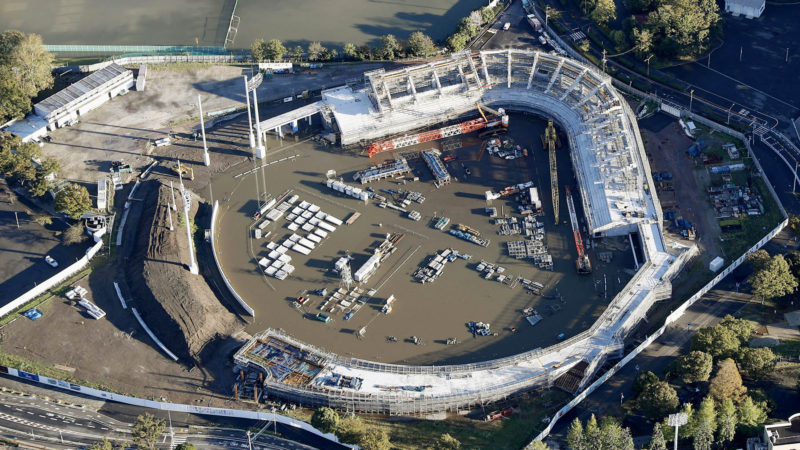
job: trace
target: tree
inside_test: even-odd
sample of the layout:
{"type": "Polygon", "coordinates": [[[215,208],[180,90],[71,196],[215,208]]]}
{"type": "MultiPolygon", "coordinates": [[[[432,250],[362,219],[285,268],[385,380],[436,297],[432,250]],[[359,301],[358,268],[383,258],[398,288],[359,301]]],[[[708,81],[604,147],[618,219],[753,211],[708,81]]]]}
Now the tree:
{"type": "Polygon", "coordinates": [[[401,49],[400,45],[396,37],[392,34],[387,34],[381,38],[381,42],[380,53],[381,58],[387,60],[394,60],[401,49]]]}
{"type": "Polygon", "coordinates": [[[369,60],[372,59],[373,55],[373,51],[371,47],[368,45],[364,44],[358,47],[358,53],[361,59],[365,60],[369,60]]]}
{"type": "Polygon", "coordinates": [[[613,0],[598,0],[596,5],[594,9],[591,14],[591,18],[597,23],[601,25],[606,25],[610,21],[616,19],[616,6],[613,0]]]}
{"type": "Polygon", "coordinates": [[[295,61],[299,61],[302,60],[303,54],[305,53],[303,47],[299,45],[296,45],[292,50],[292,54],[291,52],[292,57],[295,61]]]}
{"type": "Polygon", "coordinates": [[[335,49],[331,49],[329,53],[329,60],[335,60],[339,58],[339,54],[338,50],[334,48],[335,49]]]}
{"type": "Polygon", "coordinates": [[[531,449],[529,450],[549,450],[549,449],[548,445],[541,441],[533,441],[529,447],[526,447],[531,449]]]}
{"type": "Polygon", "coordinates": [[[587,421],[586,426],[584,430],[584,440],[583,444],[585,449],[590,449],[599,448],[601,441],[601,430],[597,422],[595,415],[591,414],[590,418],[587,421]]]}
{"type": "Polygon", "coordinates": [[[716,358],[729,358],[736,354],[740,346],[740,341],[734,332],[720,325],[717,325],[713,327],[700,329],[696,335],[692,339],[691,349],[705,352],[716,358]]]}
{"type": "Polygon", "coordinates": [[[716,413],[713,399],[709,395],[703,399],[694,417],[695,424],[695,432],[693,438],[693,446],[695,450],[711,450],[711,446],[714,440],[714,432],[716,429],[716,413]]]}
{"type": "Polygon", "coordinates": [[[643,29],[633,28],[633,40],[639,54],[643,58],[650,53],[653,45],[652,39],[653,39],[652,33],[648,29],[643,29]]]}
{"type": "Polygon", "coordinates": [[[266,59],[267,50],[265,41],[262,39],[258,39],[251,44],[250,52],[253,59],[257,61],[261,61],[266,59]]]}
{"type": "Polygon", "coordinates": [[[369,428],[361,436],[359,440],[359,446],[365,450],[388,450],[392,447],[387,433],[383,429],[369,428]]]}
{"type": "Polygon", "coordinates": [[[736,409],[731,399],[725,399],[720,406],[719,414],[717,415],[718,441],[721,445],[723,448],[727,442],[731,442],[734,438],[737,421],[736,409]]]}
{"type": "Polygon", "coordinates": [[[721,402],[728,398],[737,403],[746,392],[747,388],[742,385],[742,380],[736,365],[732,359],[726,359],[719,362],[717,368],[717,373],[711,380],[709,388],[709,393],[716,401],[721,402]]]}
{"type": "Polygon", "coordinates": [[[770,259],[770,255],[767,251],[763,249],[759,249],[747,255],[746,260],[750,265],[754,271],[756,271],[764,268],[766,264],[770,259]]]}
{"type": "Polygon", "coordinates": [[[459,450],[461,447],[461,442],[457,439],[447,433],[443,433],[438,439],[435,446],[436,450],[459,450]]]}
{"type": "Polygon", "coordinates": [[[719,325],[731,330],[739,339],[742,344],[747,343],[758,326],[755,322],[744,319],[737,319],[730,315],[726,315],[720,323],[719,325]]]}
{"type": "Polygon", "coordinates": [[[648,22],[657,42],[656,48],[658,52],[668,57],[678,56],[695,55],[702,53],[709,45],[711,32],[716,29],[720,20],[715,0],[667,0],[660,4],[656,10],[649,13],[648,22]]]}
{"type": "Polygon", "coordinates": [[[675,411],[679,403],[677,394],[674,388],[666,382],[660,381],[651,384],[646,387],[638,398],[638,404],[640,408],[648,417],[656,419],[664,416],[675,411]]]}
{"type": "Polygon", "coordinates": [[[468,37],[466,39],[470,39],[476,35],[480,30],[480,24],[475,24],[467,17],[461,19],[458,23],[456,30],[457,33],[461,33],[468,37]]]}
{"type": "Polygon", "coordinates": [[[447,46],[453,51],[459,51],[465,48],[470,39],[470,37],[466,33],[458,32],[449,37],[447,40],[447,46]]]}
{"type": "Polygon", "coordinates": [[[713,366],[713,358],[707,353],[700,351],[691,351],[689,354],[679,357],[677,361],[678,370],[684,383],[693,383],[707,381],[711,373],[713,366]]]}
{"type": "Polygon", "coordinates": [[[754,431],[767,420],[767,415],[762,405],[755,403],[748,395],[738,408],[738,420],[739,426],[750,433],[754,431]]]}
{"type": "Polygon", "coordinates": [[[327,51],[327,49],[319,41],[315,41],[310,44],[308,48],[308,56],[309,60],[316,61],[320,59],[327,51]]]}
{"type": "Polygon", "coordinates": [[[713,431],[709,423],[704,421],[704,422],[699,423],[696,431],[693,437],[693,450],[710,450],[713,443],[714,438],[713,431]]]}
{"type": "Polygon", "coordinates": [[[0,124],[10,118],[20,117],[31,109],[30,99],[36,96],[42,90],[53,86],[52,68],[53,56],[43,48],[41,36],[34,34],[27,35],[14,29],[0,33],[0,100],[0,124]]]}
{"type": "Polygon", "coordinates": [[[92,444],[92,445],[88,447],[88,450],[113,450],[113,444],[109,440],[104,438],[102,441],[96,442],[92,444]]]}
{"type": "Polygon", "coordinates": [[[436,47],[431,38],[421,32],[418,31],[411,34],[408,41],[408,50],[411,55],[421,57],[428,57],[436,53],[436,47]]]}
{"type": "Polygon", "coordinates": [[[78,224],[70,227],[62,233],[62,243],[65,245],[70,245],[82,242],[87,238],[86,234],[84,234],[83,229],[84,228],[82,224],[78,224]]]}
{"type": "Polygon", "coordinates": [[[284,56],[287,52],[287,50],[281,41],[277,39],[271,39],[266,45],[264,51],[264,55],[266,59],[275,60],[282,60],[284,56]]]}
{"type": "Polygon", "coordinates": [[[782,255],[779,254],[774,256],[764,264],[764,267],[752,274],[748,280],[751,284],[753,296],[763,301],[783,296],[794,292],[798,285],[797,280],[790,270],[788,264],[782,255]]]}
{"type": "Polygon", "coordinates": [[[164,419],[159,419],[148,413],[145,414],[138,416],[134,424],[131,432],[134,444],[139,448],[153,450],[157,449],[156,444],[166,426],[164,419]]]}
{"type": "Polygon", "coordinates": [[[766,347],[756,348],[747,348],[742,348],[737,359],[739,366],[746,377],[753,380],[759,380],[764,378],[770,374],[774,369],[776,365],[776,357],[772,350],[766,347]]]}
{"type": "Polygon", "coordinates": [[[572,450],[582,450],[585,448],[584,429],[581,420],[576,417],[571,424],[568,430],[566,438],[567,442],[568,448],[572,450]]]}
{"type": "Polygon", "coordinates": [[[310,422],[312,426],[326,433],[335,432],[340,422],[340,417],[336,411],[328,407],[320,407],[315,410],[311,418],[310,422]]]}
{"type": "Polygon", "coordinates": [[[352,416],[341,419],[335,433],[339,438],[341,442],[351,444],[359,444],[362,435],[365,431],[365,426],[358,416],[352,416]]]}
{"type": "Polygon", "coordinates": [[[175,450],[196,450],[196,446],[190,443],[182,443],[175,447],[175,450]]]}
{"type": "Polygon", "coordinates": [[[483,16],[480,10],[473,10],[468,17],[468,18],[472,26],[476,27],[476,28],[481,26],[482,25],[484,21],[483,16]]]}
{"type": "Polygon", "coordinates": [[[346,43],[343,48],[343,53],[347,58],[352,59],[357,59],[358,57],[358,50],[356,46],[352,43],[346,43]]]}
{"type": "Polygon", "coordinates": [[[662,429],[663,428],[657,422],[654,426],[648,450],[666,450],[666,443],[662,429]]]}
{"type": "Polygon", "coordinates": [[[610,417],[605,417],[601,427],[601,436],[599,449],[631,450],[635,450],[633,440],[629,428],[623,428],[617,421],[610,417]]]}
{"type": "Polygon", "coordinates": [[[650,371],[645,371],[639,373],[634,381],[632,389],[637,395],[642,393],[649,385],[656,383],[660,381],[657,375],[650,371]]]}
{"type": "Polygon", "coordinates": [[[54,205],[56,211],[64,213],[70,217],[77,220],[85,213],[90,210],[92,206],[90,197],[86,188],[80,185],[74,184],[69,184],[60,190],[56,195],[54,205]]]}
{"type": "Polygon", "coordinates": [[[39,197],[45,194],[51,187],[50,175],[57,173],[60,168],[58,161],[52,158],[46,158],[39,166],[35,168],[35,174],[31,184],[28,188],[30,194],[35,197],[39,197]]]}

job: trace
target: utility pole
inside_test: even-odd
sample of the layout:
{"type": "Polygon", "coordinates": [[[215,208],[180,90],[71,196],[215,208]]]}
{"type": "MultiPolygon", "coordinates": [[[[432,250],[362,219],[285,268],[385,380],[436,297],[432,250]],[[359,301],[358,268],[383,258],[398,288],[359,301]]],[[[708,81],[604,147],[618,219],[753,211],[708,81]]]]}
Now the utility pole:
{"type": "Polygon", "coordinates": [[[743,46],[740,46],[740,49],[739,62],[743,61],[742,60],[743,46]]]}
{"type": "Polygon", "coordinates": [[[604,48],[602,52],[602,71],[605,72],[606,62],[606,49],[604,48]]]}
{"type": "Polygon", "coordinates": [[[735,103],[732,103],[731,107],[728,109],[727,124],[729,125],[730,123],[731,111],[735,103]]]}
{"type": "Polygon", "coordinates": [[[246,75],[243,75],[245,85],[246,101],[247,105],[248,123],[249,124],[248,131],[249,138],[250,148],[254,148],[256,147],[255,143],[255,139],[253,134],[252,117],[251,119],[250,102],[248,79],[246,75]]]}
{"type": "Polygon", "coordinates": [[[797,176],[798,163],[796,160],[793,176],[793,194],[797,193],[796,192],[797,176]]]}
{"type": "Polygon", "coordinates": [[[265,148],[262,142],[262,132],[260,126],[260,121],[258,107],[257,92],[257,88],[252,90],[253,95],[256,125],[256,130],[257,134],[256,139],[257,146],[256,147],[256,158],[261,159],[265,159],[265,148]]]}
{"type": "MultiPolygon", "coordinates": [[[[172,198],[172,203],[171,207],[173,211],[177,211],[176,201],[175,200],[173,183],[174,182],[170,181],[170,190],[172,198]]],[[[179,170],[179,177],[180,175],[180,165],[178,166],[179,170]]]]}
{"type": "Polygon", "coordinates": [[[710,65],[711,53],[709,53],[708,56],[707,68],[710,68],[710,65]]]}
{"type": "Polygon", "coordinates": [[[694,89],[691,89],[690,92],[690,101],[689,110],[691,113],[692,109],[693,97],[694,89]]]}
{"type": "Polygon", "coordinates": [[[20,227],[18,217],[18,212],[15,211],[14,213],[15,215],[16,223],[18,230],[20,227]]]}
{"type": "MultiPolygon", "coordinates": [[[[199,274],[199,270],[195,258],[193,242],[190,224],[189,214],[191,203],[191,193],[185,189],[182,180],[182,175],[179,169],[180,187],[183,200],[184,212],[184,219],[186,227],[187,239],[187,244],[190,260],[189,269],[190,273],[195,275],[199,274]]],[[[178,159],[179,168],[180,168],[180,163],[178,159]]]]}
{"type": "Polygon", "coordinates": [[[647,67],[647,75],[649,78],[650,74],[650,59],[654,56],[654,54],[647,58],[646,57],[647,67]]]}
{"type": "Polygon", "coordinates": [[[207,146],[205,130],[204,123],[204,119],[202,107],[201,98],[198,93],[198,101],[199,109],[200,113],[201,129],[203,144],[203,151],[204,149],[203,157],[205,166],[210,166],[210,159],[207,146]]]}
{"type": "Polygon", "coordinates": [[[675,414],[670,414],[668,417],[668,425],[675,427],[674,448],[676,450],[678,449],[678,433],[679,427],[688,424],[688,415],[685,413],[677,413],[675,414]]]}

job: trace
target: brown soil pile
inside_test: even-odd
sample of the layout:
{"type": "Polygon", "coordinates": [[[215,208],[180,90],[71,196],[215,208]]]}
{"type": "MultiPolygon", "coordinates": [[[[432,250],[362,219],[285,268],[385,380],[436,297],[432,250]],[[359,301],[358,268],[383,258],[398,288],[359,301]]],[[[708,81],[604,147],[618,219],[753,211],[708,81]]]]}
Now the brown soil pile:
{"type": "MultiPolygon", "coordinates": [[[[175,230],[170,232],[168,213],[171,200],[170,189],[158,180],[143,182],[135,196],[143,201],[143,211],[138,224],[128,224],[137,227],[135,249],[126,267],[128,282],[146,323],[166,346],[180,357],[195,359],[205,344],[216,337],[229,335],[233,331],[237,318],[220,303],[202,276],[190,274],[187,267],[188,257],[185,225],[179,222],[175,211],[172,217],[175,230]]],[[[181,200],[176,190],[178,213],[182,214],[181,200]]],[[[198,201],[194,201],[190,216],[194,217],[198,201]]]]}

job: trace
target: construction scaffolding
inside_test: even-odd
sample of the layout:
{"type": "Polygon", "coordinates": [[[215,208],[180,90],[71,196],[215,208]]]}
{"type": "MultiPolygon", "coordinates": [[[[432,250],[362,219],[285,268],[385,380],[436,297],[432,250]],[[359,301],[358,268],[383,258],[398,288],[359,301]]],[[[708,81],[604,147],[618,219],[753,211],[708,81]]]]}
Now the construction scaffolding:
{"type": "Polygon", "coordinates": [[[559,225],[559,199],[558,176],[557,169],[556,148],[560,148],[560,141],[551,118],[544,133],[541,137],[544,150],[548,152],[549,158],[549,166],[554,219],[555,225],[559,225]]]}

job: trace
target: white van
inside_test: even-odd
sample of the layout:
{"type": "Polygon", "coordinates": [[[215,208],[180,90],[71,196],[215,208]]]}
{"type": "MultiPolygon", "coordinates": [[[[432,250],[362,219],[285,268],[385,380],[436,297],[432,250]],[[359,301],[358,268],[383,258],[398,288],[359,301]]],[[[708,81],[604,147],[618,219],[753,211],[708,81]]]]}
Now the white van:
{"type": "Polygon", "coordinates": [[[503,30],[506,31],[508,31],[509,30],[511,25],[510,22],[506,22],[503,26],[503,30]]]}

